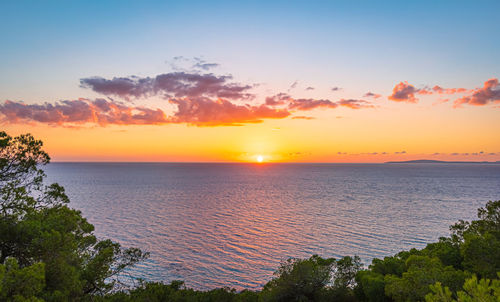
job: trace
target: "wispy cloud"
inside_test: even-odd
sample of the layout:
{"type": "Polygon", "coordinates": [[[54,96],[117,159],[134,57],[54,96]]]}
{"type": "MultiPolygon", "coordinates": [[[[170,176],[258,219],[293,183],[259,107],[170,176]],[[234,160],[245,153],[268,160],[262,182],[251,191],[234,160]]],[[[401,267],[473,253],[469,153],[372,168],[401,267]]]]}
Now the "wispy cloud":
{"type": "Polygon", "coordinates": [[[290,91],[295,88],[297,87],[298,83],[298,81],[294,81],[290,86],[288,90],[289,91],[290,91]]]}
{"type": "Polygon", "coordinates": [[[341,106],[347,107],[352,109],[371,108],[375,107],[369,102],[364,100],[348,99],[342,99],[336,102],[326,99],[300,98],[295,98],[285,93],[279,93],[279,94],[272,96],[266,98],[266,105],[273,106],[281,106],[286,105],[288,109],[293,110],[298,110],[305,111],[312,110],[318,108],[328,108],[332,109],[341,106]]]}
{"type": "Polygon", "coordinates": [[[194,68],[192,69],[198,69],[202,70],[207,71],[213,68],[215,68],[219,66],[219,64],[215,63],[211,63],[201,58],[195,57],[194,60],[195,62],[192,67],[194,68]]]}
{"type": "Polygon", "coordinates": [[[311,120],[316,119],[315,117],[307,116],[293,116],[292,119],[298,119],[311,120]]]}
{"type": "Polygon", "coordinates": [[[344,106],[353,109],[372,108],[376,107],[369,102],[364,100],[350,99],[342,99],[336,103],[340,105],[340,106],[344,106]]]}

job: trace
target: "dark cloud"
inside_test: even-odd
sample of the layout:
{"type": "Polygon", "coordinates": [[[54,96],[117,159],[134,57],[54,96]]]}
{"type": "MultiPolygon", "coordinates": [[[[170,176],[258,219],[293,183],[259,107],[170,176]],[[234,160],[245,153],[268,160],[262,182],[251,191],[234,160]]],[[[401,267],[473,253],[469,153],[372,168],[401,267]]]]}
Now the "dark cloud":
{"type": "Polygon", "coordinates": [[[339,105],[329,100],[325,99],[290,99],[290,101],[288,105],[288,108],[292,110],[301,110],[305,111],[314,109],[319,108],[335,108],[339,106],[339,105]]]}
{"type": "Polygon", "coordinates": [[[340,90],[343,88],[337,87],[333,87],[332,86],[331,91],[335,92],[340,90]]]}
{"type": "Polygon", "coordinates": [[[173,73],[160,74],[153,78],[148,77],[142,78],[136,76],[107,79],[100,77],[96,77],[84,78],[80,80],[81,87],[91,89],[96,92],[106,95],[115,95],[126,99],[147,97],[157,95],[178,97],[209,97],[233,99],[249,99],[255,96],[248,92],[252,87],[251,85],[245,85],[230,82],[233,77],[229,75],[223,76],[217,76],[211,73],[205,74],[182,72],[171,72],[173,73]]]}
{"type": "Polygon", "coordinates": [[[306,90],[314,90],[315,88],[310,86],[306,88],[304,89],[306,90]]]}
{"type": "Polygon", "coordinates": [[[291,96],[286,93],[280,93],[274,96],[266,97],[265,102],[266,105],[271,106],[277,106],[286,104],[290,99],[291,101],[291,96]]]}
{"type": "Polygon", "coordinates": [[[477,106],[481,106],[486,105],[490,103],[500,103],[500,87],[498,79],[492,78],[485,82],[483,87],[472,90],[471,94],[458,99],[454,103],[454,107],[460,107],[465,104],[477,106]]]}
{"type": "Polygon", "coordinates": [[[376,107],[369,102],[364,100],[348,99],[342,99],[336,103],[339,105],[353,109],[372,108],[376,107]]]}
{"type": "Polygon", "coordinates": [[[375,99],[379,98],[380,97],[382,96],[379,94],[377,94],[372,92],[368,92],[364,94],[363,97],[371,97],[375,99]]]}
{"type": "Polygon", "coordinates": [[[281,106],[285,105],[291,110],[300,110],[304,111],[311,110],[318,108],[336,108],[340,106],[348,107],[352,109],[371,108],[375,107],[371,103],[364,100],[346,99],[341,99],[340,101],[334,102],[327,99],[318,99],[306,98],[296,99],[285,93],[279,93],[279,94],[266,98],[266,105],[271,106],[281,106]]]}

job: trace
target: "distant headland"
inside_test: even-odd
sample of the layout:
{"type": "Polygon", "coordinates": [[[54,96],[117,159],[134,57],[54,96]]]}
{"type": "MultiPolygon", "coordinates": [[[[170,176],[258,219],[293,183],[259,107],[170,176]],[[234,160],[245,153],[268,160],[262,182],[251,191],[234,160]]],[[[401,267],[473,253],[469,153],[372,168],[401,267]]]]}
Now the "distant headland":
{"type": "Polygon", "coordinates": [[[384,162],[389,164],[398,163],[406,163],[425,164],[429,164],[427,163],[434,164],[500,164],[500,161],[493,161],[495,162],[489,161],[449,161],[433,160],[422,159],[418,160],[398,161],[392,161],[384,162]]]}

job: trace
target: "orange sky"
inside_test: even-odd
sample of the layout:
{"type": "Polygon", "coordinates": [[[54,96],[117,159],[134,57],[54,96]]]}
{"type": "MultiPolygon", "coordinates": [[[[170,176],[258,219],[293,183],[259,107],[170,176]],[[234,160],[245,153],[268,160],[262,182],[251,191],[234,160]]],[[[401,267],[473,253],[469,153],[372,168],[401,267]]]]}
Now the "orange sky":
{"type": "Polygon", "coordinates": [[[453,108],[449,105],[432,105],[432,100],[422,104],[393,103],[387,100],[375,101],[376,108],[353,110],[348,108],[318,109],[306,112],[316,119],[267,119],[260,123],[253,123],[236,126],[201,127],[183,124],[147,125],[106,125],[80,124],[72,127],[31,122],[25,122],[4,125],[4,129],[13,135],[28,132],[43,140],[47,151],[55,161],[142,161],[193,162],[227,162],[254,161],[261,154],[266,162],[382,162],[390,160],[427,159],[454,160],[500,160],[500,126],[498,109],[483,107],[453,108]]]}

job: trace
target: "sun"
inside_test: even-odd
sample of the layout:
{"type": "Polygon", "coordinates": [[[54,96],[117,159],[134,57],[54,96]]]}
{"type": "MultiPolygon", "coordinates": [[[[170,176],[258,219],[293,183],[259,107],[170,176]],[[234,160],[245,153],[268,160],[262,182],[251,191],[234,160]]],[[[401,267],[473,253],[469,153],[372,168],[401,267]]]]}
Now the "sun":
{"type": "Polygon", "coordinates": [[[265,158],[261,155],[258,155],[257,158],[257,162],[262,163],[264,159],[265,158]]]}

